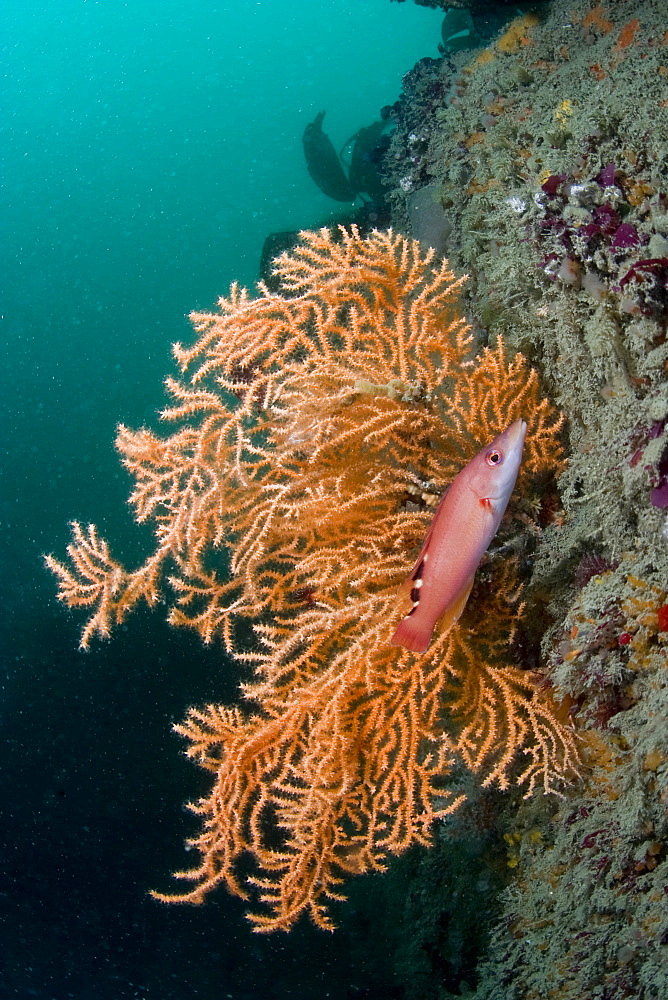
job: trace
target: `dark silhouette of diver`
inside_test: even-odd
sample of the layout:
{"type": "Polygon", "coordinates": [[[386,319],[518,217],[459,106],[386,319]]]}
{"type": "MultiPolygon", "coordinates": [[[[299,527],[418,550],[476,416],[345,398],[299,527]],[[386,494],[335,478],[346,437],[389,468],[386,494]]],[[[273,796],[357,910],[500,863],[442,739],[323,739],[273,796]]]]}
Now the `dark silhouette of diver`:
{"type": "Polygon", "coordinates": [[[351,202],[355,200],[357,192],[346,176],[333,144],[321,127],[326,111],[320,111],[312,123],[307,125],[303,135],[303,144],[308,172],[315,183],[329,197],[342,202],[351,202]]]}

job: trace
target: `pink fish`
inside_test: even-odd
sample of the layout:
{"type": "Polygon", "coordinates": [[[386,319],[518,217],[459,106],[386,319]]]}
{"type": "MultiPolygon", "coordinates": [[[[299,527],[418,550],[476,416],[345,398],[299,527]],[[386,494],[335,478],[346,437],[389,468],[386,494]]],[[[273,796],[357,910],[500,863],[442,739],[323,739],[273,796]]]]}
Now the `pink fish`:
{"type": "Polygon", "coordinates": [[[426,651],[430,643],[436,622],[445,614],[448,628],[452,627],[463,611],[473,584],[475,573],[483,555],[496,533],[514,487],[520,466],[527,424],[519,418],[475,456],[455,478],[442,497],[414,567],[398,591],[397,605],[412,605],[408,613],[400,622],[391,640],[391,645],[400,645],[419,653],[426,651]]]}

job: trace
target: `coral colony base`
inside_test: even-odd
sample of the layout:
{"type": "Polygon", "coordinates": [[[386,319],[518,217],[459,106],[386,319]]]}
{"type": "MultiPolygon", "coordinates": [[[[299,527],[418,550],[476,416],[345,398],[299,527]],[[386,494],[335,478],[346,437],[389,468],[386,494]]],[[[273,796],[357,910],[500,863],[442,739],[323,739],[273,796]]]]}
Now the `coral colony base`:
{"type": "Polygon", "coordinates": [[[255,680],[242,686],[244,706],[193,708],[177,730],[190,741],[189,755],[213,775],[212,794],[191,807],[203,820],[203,832],[193,840],[202,863],[177,876],[193,884],[186,892],[157,898],[199,902],[218,882],[245,899],[254,893],[265,907],[249,914],[256,931],[288,930],[304,911],[323,929],[333,927],[326,903],[342,897],[343,876],[385,867],[388,855],[432,840],[434,821],[453,812],[465,798],[449,780],[455,764],[476,772],[485,786],[553,789],[563,783],[578,760],[574,736],[535,675],[522,667],[512,641],[525,612],[521,586],[532,519],[522,498],[562,467],[559,413],[540,392],[536,374],[521,355],[508,356],[502,343],[476,352],[458,303],[462,281],[413,241],[386,231],[364,238],[354,229],[303,233],[299,246],[274,262],[283,290],[274,295],[261,285],[256,299],[235,287],[216,313],[192,315],[199,338],[192,348],[174,347],[183,378],[166,382],[174,403],[161,416],[177,426],[167,438],[120,427],[117,446],[137,484],[131,498],[138,520],[154,523],[157,548],[139,569],[128,572],[114,560],[96,530],[74,524],[69,567],[48,556],[66,604],[91,608],[81,645],[108,633],[141,598],[154,606],[165,584],[174,596],[170,622],[195,628],[205,641],[220,640],[230,656],[253,667],[255,680]],[[459,622],[437,624],[429,649],[419,655],[390,643],[401,616],[396,597],[432,518],[433,502],[464,465],[512,421],[526,439],[517,493],[500,533],[507,552],[487,558],[459,622]],[[240,883],[237,862],[249,853],[256,871],[240,883]],[[255,641],[244,644],[238,627],[250,621],[255,641]]]}

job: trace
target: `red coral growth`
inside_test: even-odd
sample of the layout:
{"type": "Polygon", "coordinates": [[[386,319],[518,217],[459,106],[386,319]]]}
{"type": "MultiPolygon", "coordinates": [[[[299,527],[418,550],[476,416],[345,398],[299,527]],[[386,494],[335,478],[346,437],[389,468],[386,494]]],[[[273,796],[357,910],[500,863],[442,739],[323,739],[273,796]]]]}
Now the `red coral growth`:
{"type": "Polygon", "coordinates": [[[621,29],[616,43],[612,50],[614,54],[624,49],[630,47],[634,42],[637,33],[640,27],[639,19],[635,18],[631,20],[621,29]]]}

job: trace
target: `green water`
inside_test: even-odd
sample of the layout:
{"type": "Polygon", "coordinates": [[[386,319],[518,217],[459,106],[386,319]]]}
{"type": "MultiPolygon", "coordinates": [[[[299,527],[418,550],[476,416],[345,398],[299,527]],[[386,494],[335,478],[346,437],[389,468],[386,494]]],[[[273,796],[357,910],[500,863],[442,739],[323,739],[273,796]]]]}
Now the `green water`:
{"type": "Polygon", "coordinates": [[[2,223],[2,496],[2,711],[5,740],[0,801],[5,878],[0,905],[3,956],[0,997],[37,1000],[155,998],[389,997],[385,943],[351,906],[348,927],[332,938],[303,927],[285,939],[251,938],[240,905],[222,892],[203,909],[160,907],[146,893],[184,862],[182,838],[197,828],[180,807],[204,785],[168,728],[192,703],[233,699],[239,678],[230,674],[219,653],[165,627],[158,613],[139,615],[109,643],[84,656],[76,651],[78,619],[54,602],[54,584],[40,565],[43,551],[64,555],[68,519],[96,520],[120,557],[136,563],[141,538],[125,506],[129,483],[112,449],[116,423],[151,424],[164,400],[161,381],[171,370],[170,343],[190,337],[186,312],[211,305],[233,279],[253,283],[264,238],[271,231],[320,225],[338,208],[312,184],[303,161],[301,133],[320,109],[336,148],[399,96],[402,75],[423,55],[437,56],[441,16],[434,11],[386,0],[315,0],[220,3],[174,0],[4,0],[3,18],[2,223]]]}

